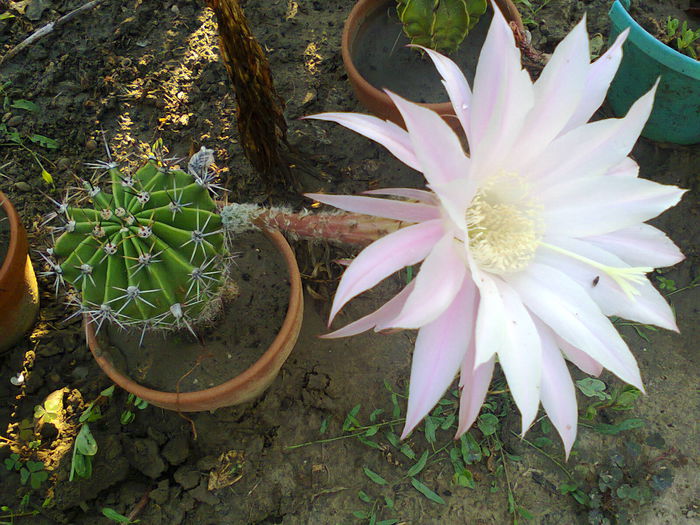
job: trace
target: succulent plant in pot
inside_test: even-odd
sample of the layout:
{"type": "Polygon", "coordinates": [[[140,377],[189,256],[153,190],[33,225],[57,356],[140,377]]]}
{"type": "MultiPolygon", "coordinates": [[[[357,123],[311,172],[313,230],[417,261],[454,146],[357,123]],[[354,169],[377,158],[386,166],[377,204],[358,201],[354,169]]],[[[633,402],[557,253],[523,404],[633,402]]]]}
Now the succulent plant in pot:
{"type": "MultiPolygon", "coordinates": [[[[248,375],[263,380],[264,385],[238,377],[213,388],[183,394],[153,390],[138,384],[120,371],[103,349],[97,334],[107,324],[141,332],[140,342],[147,331],[186,331],[201,340],[201,327],[214,319],[221,310],[230,258],[228,245],[217,203],[211,196],[218,188],[208,167],[213,159],[212,151],[204,148],[189,160],[187,171],[174,167],[162,154],[150,156],[144,165],[132,175],[123,170],[112,160],[89,165],[107,176],[108,180],[81,181],[80,187],[74,190],[74,205],[64,200],[52,216],[62,223],[53,229],[61,234],[43,258],[50,268],[43,275],[53,278],[57,290],[64,282],[72,286],[68,301],[78,308],[72,316],[83,314],[88,342],[98,363],[117,384],[155,405],[187,411],[211,409],[247,400],[261,392],[271,382],[296,340],[294,319],[301,313],[288,311],[293,318],[288,324],[287,333],[272,351],[276,355],[281,352],[280,361],[269,356],[266,371],[248,375]],[[207,401],[208,394],[216,396],[207,401]]],[[[175,357],[178,349],[171,348],[175,357]]]]}
{"type": "Polygon", "coordinates": [[[487,4],[486,0],[397,0],[397,14],[403,26],[404,33],[410,38],[412,43],[433,49],[449,52],[456,50],[472,28],[476,25],[480,16],[486,12],[487,4]]]}

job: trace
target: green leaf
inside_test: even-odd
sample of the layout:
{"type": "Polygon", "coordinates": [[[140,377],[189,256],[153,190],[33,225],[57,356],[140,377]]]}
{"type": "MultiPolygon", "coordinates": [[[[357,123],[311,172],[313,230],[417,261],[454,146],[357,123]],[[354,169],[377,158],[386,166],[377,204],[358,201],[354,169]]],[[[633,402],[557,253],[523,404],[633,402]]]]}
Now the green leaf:
{"type": "Polygon", "coordinates": [[[100,392],[100,396],[107,397],[111,397],[113,394],[115,389],[115,385],[113,385],[109,387],[100,392]]]}
{"type": "Polygon", "coordinates": [[[398,398],[396,393],[392,393],[391,397],[392,405],[393,405],[392,416],[395,419],[399,418],[401,414],[401,409],[398,402],[398,398]]]}
{"type": "Polygon", "coordinates": [[[41,176],[44,181],[48,184],[53,184],[54,182],[53,178],[49,172],[45,169],[42,169],[41,176]]]}
{"type": "Polygon", "coordinates": [[[611,398],[611,396],[605,392],[606,386],[604,382],[594,378],[585,378],[575,382],[577,387],[586,397],[594,397],[603,400],[607,400],[611,398]]]}
{"type": "Polygon", "coordinates": [[[36,472],[31,475],[30,480],[30,485],[33,489],[38,490],[43,482],[48,479],[48,474],[45,470],[40,472],[36,472]]]}
{"type": "Polygon", "coordinates": [[[385,435],[387,439],[394,447],[399,448],[401,447],[400,440],[398,436],[395,433],[391,432],[386,432],[385,435]]]}
{"type": "Polygon", "coordinates": [[[15,17],[15,15],[9,12],[5,12],[0,14],[0,20],[3,20],[13,18],[15,17]]]}
{"type": "Polygon", "coordinates": [[[432,501],[439,504],[445,504],[444,499],[416,478],[411,478],[411,482],[414,488],[417,490],[427,498],[432,501]]]}
{"type": "Polygon", "coordinates": [[[137,396],[134,402],[134,406],[140,410],[142,410],[148,407],[149,403],[146,401],[138,397],[137,396]]]}
{"type": "Polygon", "coordinates": [[[321,434],[323,434],[327,431],[329,424],[329,418],[324,418],[324,419],[321,423],[319,430],[320,435],[321,434]]]}
{"type": "Polygon", "coordinates": [[[120,523],[124,523],[129,524],[138,522],[138,520],[132,521],[126,516],[123,515],[110,508],[102,508],[101,511],[104,516],[113,521],[120,523]]]}
{"type": "Polygon", "coordinates": [[[374,425],[367,429],[366,433],[365,431],[365,436],[370,437],[375,435],[379,431],[379,427],[378,425],[374,425]]]}
{"type": "Polygon", "coordinates": [[[388,483],[387,481],[378,474],[366,467],[363,467],[363,471],[368,478],[375,483],[381,485],[387,485],[388,483]]]}
{"type": "Polygon", "coordinates": [[[552,425],[550,421],[547,417],[546,417],[541,420],[540,425],[540,426],[542,433],[546,434],[550,433],[553,429],[552,425]]]}
{"type": "Polygon", "coordinates": [[[356,404],[350,411],[347,415],[345,419],[343,424],[342,429],[345,432],[349,431],[361,425],[361,424],[356,417],[361,407],[361,404],[356,404]]]}
{"type": "Polygon", "coordinates": [[[409,477],[413,477],[423,470],[427,462],[429,452],[426,449],[418,461],[409,469],[407,474],[409,477]]]}
{"type": "Polygon", "coordinates": [[[384,410],[380,408],[375,410],[370,414],[369,418],[371,423],[375,423],[378,416],[382,414],[384,411],[384,410]]]}
{"type": "Polygon", "coordinates": [[[456,418],[455,414],[450,414],[452,415],[447,416],[440,426],[441,431],[442,430],[448,430],[454,423],[456,418]]]}
{"type": "Polygon", "coordinates": [[[358,493],[358,498],[364,502],[369,503],[372,501],[371,497],[365,492],[362,490],[361,489],[358,493]]]}
{"type": "Polygon", "coordinates": [[[22,468],[20,471],[20,480],[22,485],[26,485],[28,480],[30,476],[30,472],[26,468],[22,468]]]}
{"type": "Polygon", "coordinates": [[[378,450],[382,450],[382,446],[377,443],[360,435],[356,437],[358,438],[358,440],[364,444],[370,447],[378,450]]]}
{"type": "Polygon", "coordinates": [[[58,142],[54,139],[37,134],[32,134],[29,138],[32,142],[37,143],[43,147],[50,149],[58,149],[58,142]]]}
{"type": "Polygon", "coordinates": [[[534,515],[524,508],[522,507],[518,507],[517,510],[518,514],[525,519],[530,520],[534,519],[534,515]]]}
{"type": "Polygon", "coordinates": [[[128,410],[126,410],[121,413],[120,418],[120,422],[122,425],[126,425],[133,421],[135,419],[135,415],[132,411],[128,410]]]}
{"type": "Polygon", "coordinates": [[[382,520],[376,523],[376,525],[395,525],[400,522],[398,521],[400,520],[393,518],[389,518],[391,519],[382,520]]]}
{"type": "Polygon", "coordinates": [[[493,414],[486,413],[481,415],[478,420],[478,426],[479,428],[485,436],[494,435],[498,427],[499,422],[497,417],[493,414]]]}
{"type": "Polygon", "coordinates": [[[364,511],[353,511],[352,514],[355,518],[361,519],[363,520],[369,518],[369,514],[364,511]]]}
{"type": "Polygon", "coordinates": [[[456,472],[453,478],[454,482],[459,486],[472,489],[476,487],[472,472],[465,468],[463,468],[458,472],[456,472]]]}
{"type": "Polygon", "coordinates": [[[548,438],[543,436],[544,437],[539,437],[533,440],[533,443],[536,447],[541,448],[550,446],[554,445],[552,440],[548,438]]]}
{"type": "Polygon", "coordinates": [[[469,432],[464,434],[460,438],[460,445],[462,456],[462,458],[467,465],[481,461],[482,457],[482,453],[481,448],[471,433],[469,432]]]}
{"type": "Polygon", "coordinates": [[[32,473],[38,472],[44,469],[45,466],[43,462],[37,461],[27,461],[25,465],[28,470],[32,473]]]}
{"type": "Polygon", "coordinates": [[[394,500],[388,496],[384,496],[385,504],[389,509],[393,509],[394,507],[394,500]]]}
{"type": "Polygon", "coordinates": [[[23,109],[28,111],[35,112],[39,110],[39,107],[35,103],[28,100],[22,99],[18,99],[13,101],[11,105],[12,108],[23,109]]]}
{"type": "Polygon", "coordinates": [[[416,458],[416,454],[408,444],[404,444],[399,448],[400,452],[404,454],[407,458],[414,460],[416,458]]]}
{"type": "Polygon", "coordinates": [[[97,443],[92,435],[88,424],[83,424],[76,438],[75,447],[79,454],[87,456],[92,456],[96,454],[98,449],[97,443]]]}
{"type": "MultiPolygon", "coordinates": [[[[79,453],[75,453],[72,460],[71,469],[71,475],[74,473],[81,477],[86,478],[90,478],[92,473],[92,457],[83,455],[79,453]]],[[[72,476],[68,479],[72,481],[72,476]]]]}
{"type": "Polygon", "coordinates": [[[436,438],[435,433],[437,427],[433,418],[428,415],[425,419],[425,425],[424,429],[425,437],[429,444],[433,444],[436,442],[436,438]]]}
{"type": "Polygon", "coordinates": [[[624,420],[620,423],[612,425],[601,423],[593,425],[594,430],[602,434],[609,435],[616,435],[628,430],[643,427],[645,423],[643,420],[636,418],[632,418],[624,420]]]}

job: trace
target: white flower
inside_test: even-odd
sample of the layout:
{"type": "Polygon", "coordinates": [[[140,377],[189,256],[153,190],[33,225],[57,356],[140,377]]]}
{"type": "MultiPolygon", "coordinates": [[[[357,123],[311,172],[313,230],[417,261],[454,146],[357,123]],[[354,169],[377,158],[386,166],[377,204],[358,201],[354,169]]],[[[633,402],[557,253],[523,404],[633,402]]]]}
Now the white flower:
{"type": "Polygon", "coordinates": [[[405,437],[435,405],[460,370],[461,397],[458,436],[473,424],[486,394],[497,357],[522,416],[523,434],[533,421],[541,402],[569,452],[576,436],[577,414],[575,390],[564,359],[595,376],[605,368],[642,390],[637,362],[607,316],[616,316],[677,331],[671,308],[644,275],[655,267],[671,266],[684,258],[678,249],[661,231],[644,223],[678,202],[684,190],[638,178],[638,165],[627,156],[642,130],[652,106],[655,87],[635,103],[624,118],[587,122],[602,101],[620,62],[625,32],[599,60],[590,64],[585,19],[560,43],[538,80],[533,83],[520,64],[520,54],[507,24],[497,8],[477,66],[473,90],[452,60],[426,49],[437,67],[468,141],[468,156],[458,137],[437,114],[389,92],[409,131],[372,116],[328,112],[314,118],[335,121],[384,145],[393,155],[425,176],[429,190],[394,188],[366,192],[400,197],[407,200],[309,194],[314,199],[344,209],[413,223],[374,242],[359,254],[343,275],[331,311],[331,321],[345,303],[403,267],[423,262],[415,280],[377,311],[329,335],[337,338],[370,329],[419,328],[413,359],[405,437]]]}

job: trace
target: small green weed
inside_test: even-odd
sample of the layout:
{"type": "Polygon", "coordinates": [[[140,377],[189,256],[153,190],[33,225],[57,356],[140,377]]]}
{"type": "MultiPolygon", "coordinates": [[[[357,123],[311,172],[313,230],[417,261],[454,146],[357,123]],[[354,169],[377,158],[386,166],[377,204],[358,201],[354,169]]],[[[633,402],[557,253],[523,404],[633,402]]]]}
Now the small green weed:
{"type": "Polygon", "coordinates": [[[523,24],[533,27],[538,25],[536,19],[540,10],[550,3],[551,0],[515,0],[515,4],[524,6],[524,13],[521,12],[523,24]]]}
{"type": "Polygon", "coordinates": [[[683,21],[682,25],[679,20],[669,16],[666,21],[665,30],[666,34],[664,35],[663,40],[666,44],[676,49],[680,52],[689,56],[694,59],[698,60],[698,54],[700,51],[700,42],[696,43],[697,40],[700,39],[700,29],[694,30],[688,27],[688,21],[683,21]]]}
{"type": "Polygon", "coordinates": [[[18,471],[20,476],[20,481],[22,485],[28,485],[33,489],[38,490],[43,482],[48,479],[48,473],[45,469],[44,463],[39,461],[23,461],[18,453],[14,453],[4,460],[5,468],[10,471],[18,471]]]}

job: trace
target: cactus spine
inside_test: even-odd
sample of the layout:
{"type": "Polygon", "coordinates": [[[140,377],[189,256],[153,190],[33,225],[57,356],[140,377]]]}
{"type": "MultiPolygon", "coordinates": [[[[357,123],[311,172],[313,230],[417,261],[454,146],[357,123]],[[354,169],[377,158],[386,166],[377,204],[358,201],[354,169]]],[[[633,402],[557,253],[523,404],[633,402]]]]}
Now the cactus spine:
{"type": "Polygon", "coordinates": [[[64,224],[56,229],[63,232],[45,258],[52,269],[44,274],[54,274],[57,288],[65,279],[80,293],[80,299],[74,299],[81,311],[90,313],[98,328],[107,320],[123,326],[136,326],[142,328],[169,328],[185,326],[190,329],[208,302],[220,289],[225,274],[226,250],[220,216],[209,192],[216,188],[202,154],[211,157],[211,151],[203,149],[191,159],[189,172],[170,168],[167,161],[153,157],[133,175],[123,174],[114,162],[98,163],[92,166],[109,172],[110,192],[93,183],[83,181],[83,188],[92,207],[70,207],[66,201],[57,204],[60,209],[53,215],[63,218],[64,224]],[[55,255],[61,264],[53,261],[55,255]]]}
{"type": "Polygon", "coordinates": [[[485,13],[487,5],[486,0],[397,0],[397,13],[402,23],[405,34],[411,39],[412,43],[433,49],[449,52],[455,51],[464,39],[472,27],[477,23],[480,16],[485,13]]]}

